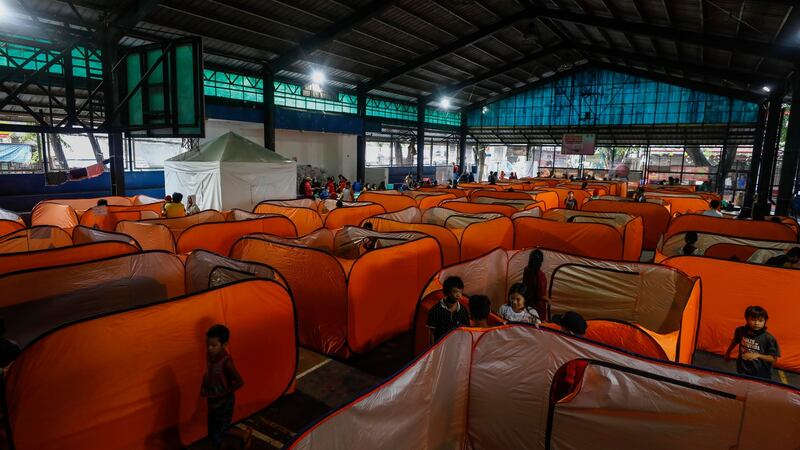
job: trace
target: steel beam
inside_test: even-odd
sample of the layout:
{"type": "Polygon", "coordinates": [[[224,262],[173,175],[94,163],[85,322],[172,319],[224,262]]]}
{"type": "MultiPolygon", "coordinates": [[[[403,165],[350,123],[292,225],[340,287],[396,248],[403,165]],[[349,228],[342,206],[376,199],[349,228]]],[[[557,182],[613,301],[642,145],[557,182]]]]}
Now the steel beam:
{"type": "MultiPolygon", "coordinates": [[[[768,114],[765,129],[761,163],[759,169],[759,174],[757,188],[757,200],[756,204],[762,207],[765,214],[767,213],[769,201],[771,200],[771,186],[774,173],[774,164],[777,158],[778,136],[782,120],[782,94],[771,97],[769,103],[768,114]]],[[[756,209],[756,205],[754,205],[754,210],[756,209]]]]}
{"type": "Polygon", "coordinates": [[[780,176],[776,212],[777,215],[788,215],[790,211],[796,183],[795,180],[798,170],[798,163],[800,160],[800,75],[795,74],[793,81],[793,88],[791,108],[791,112],[787,129],[786,139],[780,176]]]}
{"type": "Polygon", "coordinates": [[[262,101],[263,115],[264,146],[271,150],[276,151],[275,126],[274,82],[274,74],[265,68],[262,75],[263,95],[262,101]]]}
{"type": "Polygon", "coordinates": [[[416,168],[417,180],[418,182],[422,180],[424,161],[425,133],[425,105],[418,101],[417,108],[417,122],[416,147],[417,153],[416,168]]]}
{"type": "Polygon", "coordinates": [[[366,22],[379,15],[387,9],[393,6],[398,1],[394,0],[374,0],[366,5],[357,9],[356,12],[341,20],[333,24],[324,30],[283,54],[271,63],[272,70],[276,72],[287,67],[331,42],[338,36],[349,31],[353,28],[366,22]]]}
{"type": "Polygon", "coordinates": [[[429,53],[421,55],[405,64],[369,81],[364,87],[368,91],[374,89],[408,72],[416,69],[430,62],[454,52],[459,49],[472,44],[500,30],[509,26],[526,17],[531,17],[527,9],[525,11],[503,19],[477,31],[456,40],[429,53]]]}

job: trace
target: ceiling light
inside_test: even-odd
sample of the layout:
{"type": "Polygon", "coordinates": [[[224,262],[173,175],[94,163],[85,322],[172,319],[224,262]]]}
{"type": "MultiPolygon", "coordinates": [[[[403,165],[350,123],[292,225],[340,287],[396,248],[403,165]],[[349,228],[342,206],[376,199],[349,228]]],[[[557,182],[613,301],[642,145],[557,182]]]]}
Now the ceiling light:
{"type": "Polygon", "coordinates": [[[483,106],[481,110],[482,114],[486,114],[489,110],[490,109],[486,106],[483,106]]]}
{"type": "Polygon", "coordinates": [[[325,74],[321,71],[317,70],[313,70],[311,74],[311,79],[313,84],[320,85],[325,83],[326,79],[325,74]]]}
{"type": "Polygon", "coordinates": [[[771,88],[770,87],[765,85],[765,86],[762,87],[762,90],[766,92],[770,92],[771,90],[771,88]]]}
{"type": "Polygon", "coordinates": [[[449,109],[451,105],[450,103],[450,99],[445,97],[443,97],[440,101],[439,103],[441,108],[445,109],[449,109]]]}

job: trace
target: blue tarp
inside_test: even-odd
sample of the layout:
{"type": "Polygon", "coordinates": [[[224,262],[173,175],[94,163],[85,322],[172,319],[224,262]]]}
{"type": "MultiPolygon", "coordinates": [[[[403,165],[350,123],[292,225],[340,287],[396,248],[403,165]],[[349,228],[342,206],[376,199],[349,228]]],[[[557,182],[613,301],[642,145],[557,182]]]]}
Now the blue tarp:
{"type": "Polygon", "coordinates": [[[27,144],[4,144],[0,143],[0,162],[5,162],[26,163],[31,161],[32,151],[32,146],[27,144]]]}

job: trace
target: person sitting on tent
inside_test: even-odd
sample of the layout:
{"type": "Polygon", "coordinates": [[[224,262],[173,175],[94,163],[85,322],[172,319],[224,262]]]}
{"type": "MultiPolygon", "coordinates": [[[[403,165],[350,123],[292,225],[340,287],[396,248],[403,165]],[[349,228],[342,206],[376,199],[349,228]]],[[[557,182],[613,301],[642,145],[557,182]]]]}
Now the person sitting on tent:
{"type": "Polygon", "coordinates": [[[309,199],[313,199],[314,198],[313,194],[313,190],[310,177],[305,177],[302,184],[302,192],[305,198],[309,199]]]}
{"type": "Polygon", "coordinates": [[[381,181],[376,188],[374,184],[371,190],[376,191],[374,190],[382,191],[387,189],[385,181],[381,181]]]}
{"type": "Polygon", "coordinates": [[[426,324],[430,331],[431,340],[431,344],[437,342],[449,332],[456,328],[469,325],[469,314],[467,310],[461,307],[459,300],[461,299],[464,287],[464,283],[459,277],[451,276],[446,279],[443,284],[443,292],[445,296],[442,300],[429,311],[426,324]]]}
{"type": "Polygon", "coordinates": [[[693,231],[688,231],[685,235],[685,244],[681,250],[681,254],[687,256],[696,255],[700,255],[702,254],[699,249],[695,245],[698,240],[698,236],[697,232],[693,231]]]}
{"type": "Polygon", "coordinates": [[[341,191],[341,197],[343,201],[353,202],[354,200],[351,184],[348,180],[344,187],[341,191]]]}
{"type": "Polygon", "coordinates": [[[644,187],[639,186],[633,196],[633,199],[635,202],[642,203],[646,202],[644,187]]]}
{"type": "Polygon", "coordinates": [[[327,188],[326,188],[319,190],[319,197],[321,200],[325,200],[329,199],[329,192],[327,188]]]}
{"type": "Polygon", "coordinates": [[[738,344],[739,348],[739,355],[737,359],[737,373],[765,379],[772,379],[772,366],[780,356],[780,351],[777,340],[767,330],[766,323],[768,319],[768,312],[760,306],[748,306],[745,311],[746,325],[736,328],[732,341],[725,354],[725,360],[729,362],[731,352],[738,344]]]}
{"type": "Polygon", "coordinates": [[[723,217],[722,213],[719,211],[720,207],[720,203],[718,200],[714,199],[709,203],[710,209],[704,211],[702,215],[716,217],[723,217]]]}
{"type": "Polygon", "coordinates": [[[504,319],[508,322],[525,323],[537,325],[541,322],[539,315],[533,305],[527,304],[526,297],[527,291],[526,286],[522,283],[515,283],[509,290],[507,303],[501,306],[498,313],[504,319]]]}
{"type": "Polygon", "coordinates": [[[472,295],[469,299],[470,327],[478,328],[489,328],[488,319],[491,308],[491,303],[489,298],[484,295],[472,295]]]}
{"type": "Polygon", "coordinates": [[[546,299],[547,281],[546,276],[541,269],[544,256],[541,250],[537,249],[530,252],[528,263],[523,272],[523,276],[522,281],[526,288],[526,304],[535,308],[540,318],[547,318],[547,308],[546,299]]]}
{"type": "Polygon", "coordinates": [[[192,215],[200,213],[201,211],[199,207],[196,203],[196,195],[192,194],[187,197],[187,201],[188,207],[186,211],[187,216],[188,215],[192,215]]]}
{"type": "Polygon", "coordinates": [[[164,207],[165,217],[170,218],[182,217],[186,216],[186,211],[184,206],[182,203],[183,196],[180,192],[176,192],[172,194],[172,201],[168,203],[165,203],[164,207]]]}
{"type": "Polygon", "coordinates": [[[568,196],[565,202],[565,205],[566,209],[571,210],[577,210],[578,208],[578,203],[576,199],[575,200],[574,192],[572,191],[568,191],[568,196]]]}
{"type": "Polygon", "coordinates": [[[800,261],[800,247],[792,247],[787,253],[773,257],[766,261],[765,265],[776,267],[792,268],[796,266],[800,261]]]}
{"type": "Polygon", "coordinates": [[[336,202],[336,208],[342,208],[344,206],[343,201],[342,199],[338,199],[336,202]]]}

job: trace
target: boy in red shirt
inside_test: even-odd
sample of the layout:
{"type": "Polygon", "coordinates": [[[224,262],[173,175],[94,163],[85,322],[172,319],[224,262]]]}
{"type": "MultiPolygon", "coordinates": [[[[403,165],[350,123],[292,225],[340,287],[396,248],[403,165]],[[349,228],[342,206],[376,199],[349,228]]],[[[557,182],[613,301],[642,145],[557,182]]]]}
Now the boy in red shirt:
{"type": "MultiPolygon", "coordinates": [[[[207,368],[201,388],[201,396],[207,397],[208,409],[208,434],[214,449],[221,449],[231,424],[235,401],[234,392],[243,386],[243,379],[236,369],[232,359],[227,351],[230,332],[228,328],[220,324],[211,327],[206,333],[207,347],[207,368]]],[[[249,434],[244,439],[246,446],[249,439],[249,434]]]]}

